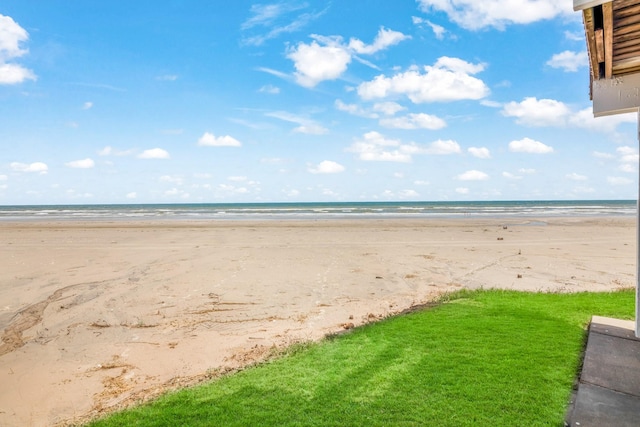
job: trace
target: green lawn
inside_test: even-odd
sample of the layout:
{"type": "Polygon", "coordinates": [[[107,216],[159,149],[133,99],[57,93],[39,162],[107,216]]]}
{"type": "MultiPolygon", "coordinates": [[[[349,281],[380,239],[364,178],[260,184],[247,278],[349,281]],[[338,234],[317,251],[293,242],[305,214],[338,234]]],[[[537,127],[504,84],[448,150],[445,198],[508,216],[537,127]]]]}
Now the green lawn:
{"type": "Polygon", "coordinates": [[[351,333],[294,349],[274,360],[201,386],[170,394],[150,404],[119,413],[91,425],[101,426],[457,426],[561,426],[580,363],[586,335],[585,328],[593,314],[632,320],[634,313],[634,292],[627,290],[610,293],[551,294],[502,291],[461,292],[445,297],[440,305],[355,329],[351,333]]]}

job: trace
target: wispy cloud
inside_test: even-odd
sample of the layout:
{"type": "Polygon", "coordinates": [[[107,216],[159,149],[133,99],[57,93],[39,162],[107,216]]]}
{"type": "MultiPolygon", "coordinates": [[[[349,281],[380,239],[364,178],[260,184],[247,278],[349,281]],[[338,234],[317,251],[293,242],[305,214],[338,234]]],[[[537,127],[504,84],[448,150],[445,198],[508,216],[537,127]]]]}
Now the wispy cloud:
{"type": "Polygon", "coordinates": [[[156,77],[156,80],[161,81],[175,81],[179,78],[178,77],[177,75],[168,74],[166,75],[161,75],[156,77]]]}
{"type": "Polygon", "coordinates": [[[265,113],[266,116],[293,123],[300,125],[292,130],[295,132],[307,134],[320,135],[328,133],[330,131],[311,119],[284,111],[276,111],[265,113]]]}
{"type": "Polygon", "coordinates": [[[241,41],[243,45],[260,46],[269,40],[276,38],[282,34],[293,33],[300,30],[324,14],[327,9],[316,12],[294,13],[309,8],[307,3],[298,4],[291,2],[281,2],[270,4],[257,4],[252,6],[250,10],[251,16],[241,26],[241,30],[246,33],[251,32],[254,34],[248,34],[243,37],[241,41]]]}
{"type": "Polygon", "coordinates": [[[111,85],[107,84],[97,83],[71,82],[70,85],[85,87],[95,88],[99,89],[103,89],[116,92],[126,92],[126,89],[111,85]]]}

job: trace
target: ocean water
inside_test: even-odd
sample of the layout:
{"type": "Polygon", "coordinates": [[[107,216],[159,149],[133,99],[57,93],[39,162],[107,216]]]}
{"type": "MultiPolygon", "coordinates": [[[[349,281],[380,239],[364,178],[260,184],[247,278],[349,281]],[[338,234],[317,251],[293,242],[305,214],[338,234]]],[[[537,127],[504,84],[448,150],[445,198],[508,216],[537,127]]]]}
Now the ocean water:
{"type": "Polygon", "coordinates": [[[7,221],[114,220],[258,220],[334,219],[363,218],[437,218],[476,217],[540,217],[631,216],[636,215],[637,205],[635,200],[613,201],[507,201],[485,202],[347,202],[325,203],[255,203],[159,204],[83,205],[4,206],[0,206],[0,221],[7,221]]]}

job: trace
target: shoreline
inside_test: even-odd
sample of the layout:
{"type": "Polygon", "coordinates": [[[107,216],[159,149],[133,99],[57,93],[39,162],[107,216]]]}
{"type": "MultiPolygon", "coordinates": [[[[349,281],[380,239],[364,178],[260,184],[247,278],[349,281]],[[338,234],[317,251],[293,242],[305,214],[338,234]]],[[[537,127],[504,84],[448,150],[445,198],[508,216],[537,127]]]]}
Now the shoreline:
{"type": "Polygon", "coordinates": [[[635,217],[621,216],[559,217],[523,216],[492,218],[364,219],[360,218],[280,221],[155,220],[113,221],[0,221],[1,269],[7,273],[0,281],[0,381],[6,385],[0,392],[0,425],[57,425],[99,414],[175,386],[189,384],[218,372],[241,368],[292,342],[312,340],[397,313],[414,306],[431,302],[443,293],[463,288],[499,288],[536,291],[606,291],[635,285],[635,217]]]}
{"type": "Polygon", "coordinates": [[[260,218],[251,217],[237,218],[188,218],[182,217],[146,218],[104,218],[78,219],[74,218],[56,219],[42,218],[0,219],[0,228],[22,226],[49,228],[55,226],[75,228],[82,227],[110,228],[123,227],[127,228],[160,226],[165,227],[187,228],[192,227],[208,227],[212,228],[234,226],[272,226],[284,227],[296,225],[310,226],[316,224],[343,226],[371,223],[387,223],[399,226],[408,226],[450,223],[454,225],[460,222],[492,225],[503,222],[508,225],[527,225],[531,223],[554,223],[554,224],[610,220],[615,221],[636,221],[638,216],[627,214],[584,214],[580,215],[554,214],[538,215],[508,214],[486,214],[480,215],[474,214],[454,216],[443,215],[415,216],[406,214],[395,216],[342,216],[338,215],[322,216],[316,218],[296,217],[282,218],[278,217],[260,218]]]}

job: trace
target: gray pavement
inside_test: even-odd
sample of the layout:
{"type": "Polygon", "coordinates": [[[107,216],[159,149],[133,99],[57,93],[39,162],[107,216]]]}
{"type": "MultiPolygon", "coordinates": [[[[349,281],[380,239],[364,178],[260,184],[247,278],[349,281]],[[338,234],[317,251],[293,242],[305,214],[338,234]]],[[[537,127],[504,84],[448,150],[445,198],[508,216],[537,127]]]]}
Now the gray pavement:
{"type": "Polygon", "coordinates": [[[576,427],[606,427],[610,426],[623,427],[627,426],[640,427],[640,339],[636,338],[634,332],[634,322],[594,316],[590,326],[583,366],[577,391],[573,405],[568,414],[567,426],[576,427]]]}

